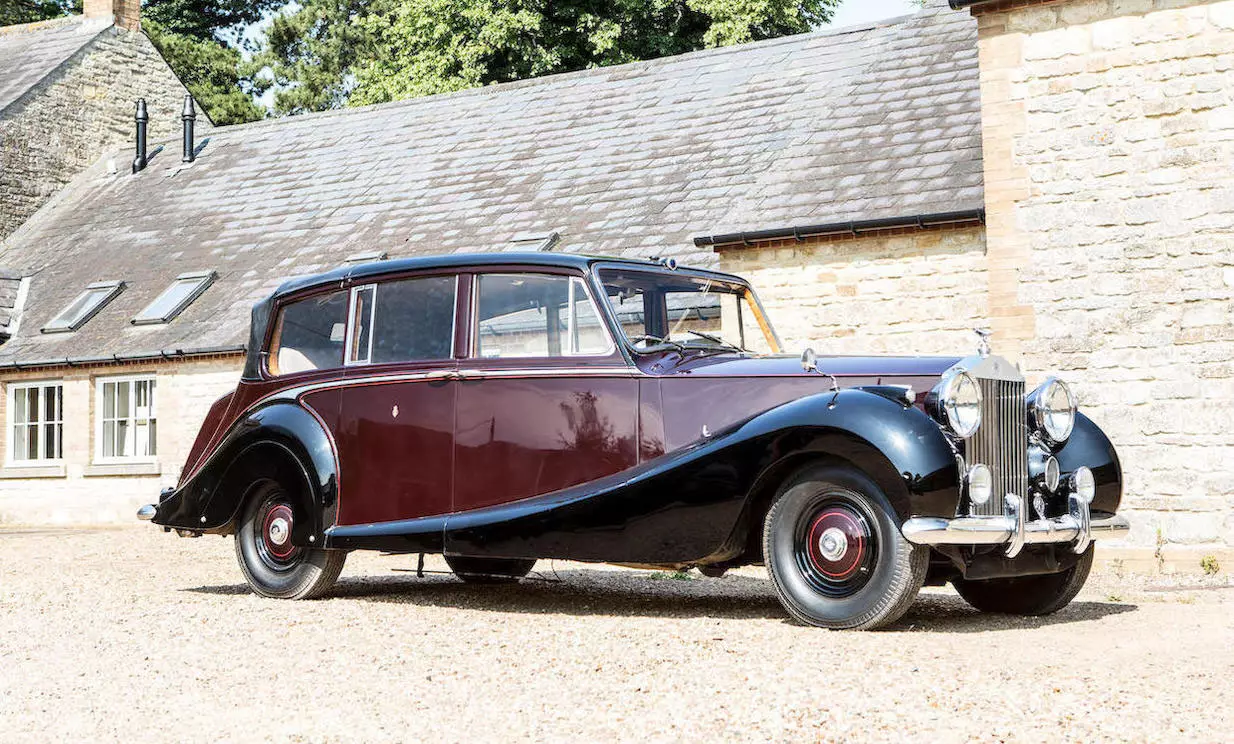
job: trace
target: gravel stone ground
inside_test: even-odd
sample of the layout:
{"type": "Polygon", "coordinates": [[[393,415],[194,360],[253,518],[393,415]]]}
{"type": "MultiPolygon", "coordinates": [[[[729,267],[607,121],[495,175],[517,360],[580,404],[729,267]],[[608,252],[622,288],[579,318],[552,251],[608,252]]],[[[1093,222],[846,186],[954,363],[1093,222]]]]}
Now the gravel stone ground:
{"type": "MultiPolygon", "coordinates": [[[[1096,576],[1074,605],[1047,619],[979,615],[948,589],[927,589],[901,623],[883,632],[826,632],[788,622],[760,568],[743,570],[720,579],[677,580],[664,574],[560,562],[540,562],[535,579],[516,586],[469,587],[442,573],[416,578],[413,557],[352,554],[338,589],[327,599],[302,603],[259,599],[243,585],[229,538],[179,539],[143,525],[129,529],[84,531],[0,530],[0,741],[611,741],[745,740],[760,741],[1229,741],[1234,720],[1229,694],[1234,665],[1234,588],[1229,581],[1096,576]]],[[[430,557],[427,568],[444,572],[444,563],[430,557]]]]}

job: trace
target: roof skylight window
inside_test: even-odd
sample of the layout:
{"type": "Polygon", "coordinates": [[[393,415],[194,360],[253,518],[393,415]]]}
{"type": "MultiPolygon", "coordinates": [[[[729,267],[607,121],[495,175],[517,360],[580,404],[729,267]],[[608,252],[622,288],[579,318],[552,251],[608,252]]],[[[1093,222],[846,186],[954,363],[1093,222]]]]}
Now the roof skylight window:
{"type": "Polygon", "coordinates": [[[167,323],[176,317],[207,289],[217,276],[214,271],[180,274],[170,286],[136,316],[130,321],[135,325],[167,323]]]}
{"type": "Polygon", "coordinates": [[[91,284],[45,326],[41,329],[43,333],[70,332],[78,329],[87,322],[124,289],[124,283],[119,281],[103,282],[91,284]]]}

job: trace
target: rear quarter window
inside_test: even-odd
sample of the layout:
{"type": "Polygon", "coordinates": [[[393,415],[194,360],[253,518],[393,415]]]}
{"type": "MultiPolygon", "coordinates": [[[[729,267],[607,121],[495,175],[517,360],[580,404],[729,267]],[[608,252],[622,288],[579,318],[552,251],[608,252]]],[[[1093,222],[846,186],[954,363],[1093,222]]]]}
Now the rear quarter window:
{"type": "Polygon", "coordinates": [[[336,291],[304,299],[287,305],[280,311],[269,351],[268,369],[274,376],[342,366],[345,337],[345,327],[349,292],[336,291]]]}

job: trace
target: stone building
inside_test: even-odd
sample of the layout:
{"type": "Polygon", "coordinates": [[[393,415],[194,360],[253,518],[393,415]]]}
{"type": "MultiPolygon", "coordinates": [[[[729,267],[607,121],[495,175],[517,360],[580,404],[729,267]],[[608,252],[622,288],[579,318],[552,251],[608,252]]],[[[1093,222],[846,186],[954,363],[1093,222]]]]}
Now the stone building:
{"type": "MultiPolygon", "coordinates": [[[[93,0],[85,1],[85,15],[23,25],[0,27],[0,195],[0,239],[11,233],[82,170],[132,137],[135,100],[145,96],[149,107],[151,132],[164,139],[179,128],[179,117],[186,90],[139,27],[139,0],[93,0]]],[[[116,168],[128,168],[130,158],[115,156],[116,168]]],[[[198,124],[204,129],[211,125],[203,113],[198,124]]]]}
{"type": "Polygon", "coordinates": [[[972,327],[992,326],[996,351],[1020,361],[1031,381],[1056,370],[1076,385],[1087,411],[1112,434],[1124,457],[1127,507],[1136,524],[1125,555],[1195,568],[1206,553],[1229,557],[1234,540],[1234,340],[1234,197],[1233,2],[1100,0],[964,3],[931,0],[920,13],[886,22],[378,106],[217,129],[195,164],[164,157],[136,176],[97,165],[79,176],[0,248],[0,267],[25,287],[0,356],[6,461],[0,472],[0,521],[121,521],[175,476],[209,402],[235,383],[251,304],[288,276],[331,268],[356,255],[499,250],[561,236],[556,250],[636,256],[658,255],[734,271],[753,279],[789,347],[812,346],[821,353],[961,353],[973,348],[972,327]],[[50,399],[62,443],[52,461],[16,460],[11,442],[30,428],[13,420],[15,393],[31,389],[24,404],[50,399]],[[135,325],[132,320],[173,284],[201,294],[166,322],[135,325]],[[68,332],[43,333],[80,297],[99,299],[97,312],[68,332]]]}

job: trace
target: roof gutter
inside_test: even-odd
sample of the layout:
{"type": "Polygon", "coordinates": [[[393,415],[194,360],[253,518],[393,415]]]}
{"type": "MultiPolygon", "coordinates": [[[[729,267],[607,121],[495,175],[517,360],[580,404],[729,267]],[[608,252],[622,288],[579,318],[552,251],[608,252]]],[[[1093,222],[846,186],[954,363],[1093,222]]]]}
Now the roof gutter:
{"type": "Polygon", "coordinates": [[[243,345],[232,345],[228,346],[206,347],[188,349],[177,349],[173,351],[160,351],[155,353],[125,354],[115,354],[108,356],[51,358],[24,362],[8,361],[0,362],[0,369],[19,370],[52,367],[71,367],[121,363],[179,360],[194,357],[244,353],[247,348],[243,345]]]}
{"type": "Polygon", "coordinates": [[[827,223],[806,226],[779,228],[695,237],[693,241],[696,247],[720,247],[736,245],[751,245],[761,242],[791,238],[800,241],[815,237],[838,235],[858,236],[864,233],[900,228],[925,228],[943,226],[960,226],[970,224],[985,224],[985,209],[973,209],[957,211],[878,219],[827,223]]]}

